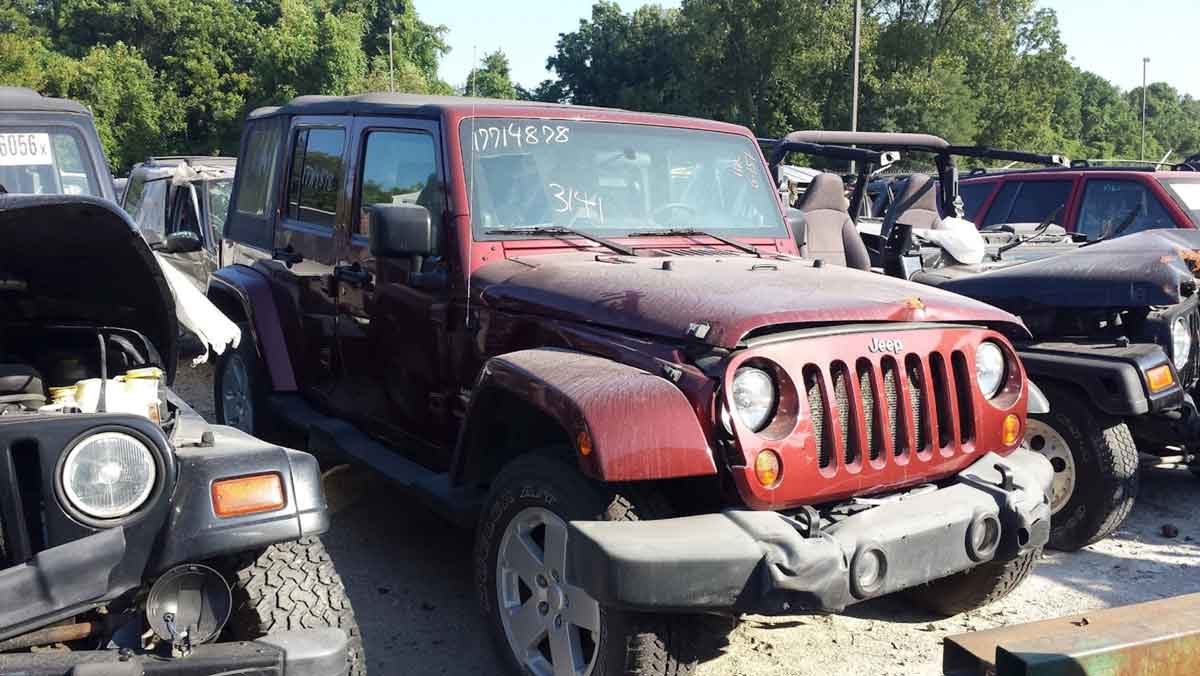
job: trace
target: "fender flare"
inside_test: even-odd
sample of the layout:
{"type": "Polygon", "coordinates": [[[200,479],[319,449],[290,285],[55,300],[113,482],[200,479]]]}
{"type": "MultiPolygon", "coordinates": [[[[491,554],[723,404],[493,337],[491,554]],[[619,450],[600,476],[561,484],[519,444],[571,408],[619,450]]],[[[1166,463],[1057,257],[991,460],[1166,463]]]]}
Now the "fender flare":
{"type": "Polygon", "coordinates": [[[487,453],[487,444],[479,440],[488,423],[487,398],[478,394],[497,390],[522,400],[559,424],[566,433],[582,471],[590,477],[607,482],[647,480],[713,475],[718,472],[707,439],[691,404],[674,383],[646,371],[597,356],[564,349],[538,348],[504,354],[489,359],[480,372],[455,453],[455,468],[459,473],[481,453],[487,453]]]}
{"type": "MultiPolygon", "coordinates": [[[[1031,382],[1035,381],[1040,384],[1059,383],[1071,386],[1102,412],[1115,416],[1136,416],[1177,406],[1183,402],[1184,391],[1177,385],[1155,395],[1149,392],[1143,373],[1150,368],[1170,361],[1160,346],[1150,345],[1127,356],[1119,356],[1100,354],[1083,349],[1053,349],[1040,345],[1018,347],[1018,354],[1031,382]]],[[[1049,401],[1050,408],[1053,412],[1054,402],[1049,401]]]]}
{"type": "Polygon", "coordinates": [[[280,322],[279,310],[268,279],[263,273],[243,265],[233,265],[216,270],[209,279],[208,296],[219,306],[231,304],[242,309],[250,328],[250,336],[261,360],[267,371],[272,390],[279,392],[290,392],[298,390],[292,363],[280,322]]]}

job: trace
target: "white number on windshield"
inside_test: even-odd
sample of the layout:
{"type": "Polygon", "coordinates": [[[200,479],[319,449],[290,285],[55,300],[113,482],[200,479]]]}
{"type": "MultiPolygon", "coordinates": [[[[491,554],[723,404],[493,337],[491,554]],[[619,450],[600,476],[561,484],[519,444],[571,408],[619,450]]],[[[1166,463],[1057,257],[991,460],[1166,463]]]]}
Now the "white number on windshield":
{"type": "Polygon", "coordinates": [[[53,161],[49,133],[0,133],[0,166],[52,165],[53,161]]]}

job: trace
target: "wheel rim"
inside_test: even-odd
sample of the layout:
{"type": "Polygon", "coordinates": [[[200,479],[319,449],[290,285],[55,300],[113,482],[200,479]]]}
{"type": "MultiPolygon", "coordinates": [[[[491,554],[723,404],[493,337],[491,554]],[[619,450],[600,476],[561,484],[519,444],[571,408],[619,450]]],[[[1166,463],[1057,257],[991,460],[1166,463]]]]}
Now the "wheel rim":
{"type": "Polygon", "coordinates": [[[248,433],[252,433],[253,403],[250,395],[249,376],[244,360],[237,354],[232,354],[226,359],[221,381],[222,423],[231,426],[248,433]]]}
{"type": "Polygon", "coordinates": [[[1031,449],[1041,454],[1049,460],[1054,470],[1051,492],[1051,515],[1056,514],[1068,503],[1073,493],[1076,479],[1076,470],[1070,446],[1062,435],[1049,425],[1042,421],[1030,417],[1027,422],[1026,442],[1031,449]]]}
{"type": "Polygon", "coordinates": [[[568,533],[567,522],[548,510],[538,507],[529,507],[522,510],[508,523],[500,543],[496,564],[497,605],[501,623],[511,649],[518,662],[535,676],[585,676],[591,673],[596,661],[600,639],[600,605],[582,589],[567,583],[566,548],[568,533]]]}

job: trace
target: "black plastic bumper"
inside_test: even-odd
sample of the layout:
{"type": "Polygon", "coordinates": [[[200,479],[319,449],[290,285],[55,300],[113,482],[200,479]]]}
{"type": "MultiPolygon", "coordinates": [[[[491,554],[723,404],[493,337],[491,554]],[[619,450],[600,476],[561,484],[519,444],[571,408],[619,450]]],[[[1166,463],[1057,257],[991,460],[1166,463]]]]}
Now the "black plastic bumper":
{"type": "Polygon", "coordinates": [[[885,503],[840,520],[814,537],[804,537],[789,519],[775,512],[735,510],[673,519],[639,522],[572,521],[567,545],[572,581],[604,604],[644,611],[727,611],[777,613],[801,611],[839,611],[851,604],[966,570],[988,560],[1009,560],[1047,542],[1050,518],[1047,496],[1053,472],[1046,458],[1023,448],[1004,458],[990,452],[959,474],[952,485],[885,503]],[[883,561],[883,573],[875,582],[859,575],[869,561],[883,561]],[[987,546],[973,546],[978,529],[996,529],[994,538],[980,538],[987,546]]]}
{"type": "Polygon", "coordinates": [[[0,674],[18,674],[24,676],[212,676],[236,674],[240,676],[346,676],[348,669],[346,634],[337,629],[282,632],[269,635],[253,642],[222,643],[198,646],[187,657],[171,659],[149,656],[122,656],[116,651],[93,651],[59,652],[0,655],[0,674]]]}

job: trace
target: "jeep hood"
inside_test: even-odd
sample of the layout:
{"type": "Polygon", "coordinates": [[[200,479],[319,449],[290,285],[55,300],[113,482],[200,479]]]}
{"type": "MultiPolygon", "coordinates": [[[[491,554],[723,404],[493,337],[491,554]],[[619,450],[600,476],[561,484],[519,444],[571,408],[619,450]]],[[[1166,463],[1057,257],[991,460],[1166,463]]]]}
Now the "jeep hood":
{"type": "Polygon", "coordinates": [[[498,310],[532,314],[673,339],[698,339],[717,347],[733,348],[750,333],[809,325],[846,322],[923,321],[986,324],[1015,337],[1028,335],[1018,318],[982,303],[925,286],[836,266],[813,267],[810,261],[786,257],[713,256],[631,257],[579,252],[536,255],[500,261],[479,268],[473,280],[481,303],[498,310]]]}
{"type": "Polygon", "coordinates": [[[1196,271],[1200,262],[1200,230],[1148,230],[1079,248],[1057,255],[965,276],[954,277],[940,284],[939,288],[975,298],[1019,314],[1030,310],[1050,308],[1118,308],[1176,304],[1196,291],[1196,271]]]}
{"type": "Polygon", "coordinates": [[[146,243],[121,209],[111,202],[99,198],[59,195],[0,195],[0,297],[6,322],[67,323],[118,327],[140,331],[157,349],[168,372],[173,373],[176,356],[178,331],[174,300],[162,271],[146,243]]]}

